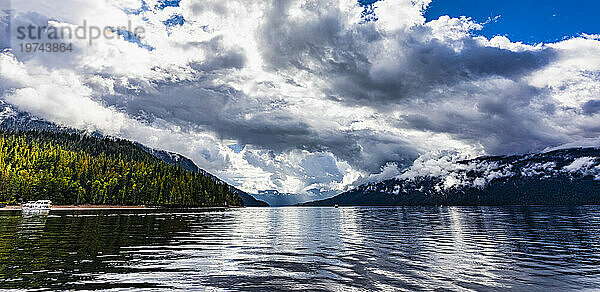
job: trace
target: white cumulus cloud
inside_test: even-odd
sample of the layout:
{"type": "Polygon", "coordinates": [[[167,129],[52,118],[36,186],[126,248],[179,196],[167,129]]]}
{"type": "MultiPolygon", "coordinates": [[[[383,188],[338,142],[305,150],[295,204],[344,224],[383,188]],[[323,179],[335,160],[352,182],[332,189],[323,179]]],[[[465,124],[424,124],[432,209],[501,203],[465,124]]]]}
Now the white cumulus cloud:
{"type": "Polygon", "coordinates": [[[247,191],[276,188],[284,192],[308,194],[317,190],[329,194],[372,180],[396,176],[416,159],[429,172],[445,172],[456,157],[466,158],[485,154],[515,154],[571,145],[595,144],[600,134],[600,40],[586,35],[551,44],[525,45],[500,36],[489,39],[472,34],[483,26],[469,19],[444,17],[427,22],[422,13],[430,1],[388,0],[376,3],[377,22],[361,19],[362,8],[353,0],[294,0],[248,1],[183,0],[172,6],[160,1],[51,1],[13,1],[11,13],[0,22],[3,29],[10,23],[57,27],[96,26],[100,27],[143,26],[144,33],[130,43],[122,38],[72,41],[74,52],[48,54],[20,52],[13,39],[12,48],[0,53],[0,98],[20,110],[63,125],[122,137],[189,156],[200,166],[247,191]],[[432,159],[443,151],[459,155],[432,159]],[[230,145],[245,146],[237,152],[230,145]],[[183,20],[172,25],[169,20],[183,20]]]}

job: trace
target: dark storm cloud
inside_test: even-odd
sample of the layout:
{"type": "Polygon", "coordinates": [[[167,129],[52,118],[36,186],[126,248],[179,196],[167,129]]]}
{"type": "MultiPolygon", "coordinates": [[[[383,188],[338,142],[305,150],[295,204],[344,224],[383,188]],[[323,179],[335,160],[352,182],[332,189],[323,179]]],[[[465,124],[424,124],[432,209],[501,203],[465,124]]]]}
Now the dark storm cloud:
{"type": "Polygon", "coordinates": [[[338,97],[343,101],[374,106],[382,110],[388,104],[396,103],[403,99],[418,98],[431,91],[441,88],[454,86],[461,82],[470,81],[496,76],[516,80],[526,74],[547,65],[554,57],[554,52],[548,49],[537,52],[514,52],[497,48],[480,46],[472,40],[465,41],[465,47],[459,52],[455,52],[453,48],[435,39],[424,43],[417,41],[403,47],[402,56],[398,56],[395,63],[388,63],[383,68],[359,67],[359,71],[331,72],[333,74],[339,74],[332,82],[333,86],[330,90],[330,94],[338,97]]]}
{"type": "Polygon", "coordinates": [[[516,80],[527,74],[540,69],[556,59],[556,52],[549,48],[533,51],[525,51],[517,52],[495,47],[484,46],[475,39],[469,37],[456,41],[462,47],[458,52],[450,43],[431,37],[433,33],[428,26],[416,26],[406,31],[389,33],[376,30],[373,24],[366,24],[354,30],[344,30],[338,17],[340,12],[322,5],[315,4],[312,11],[318,16],[316,20],[306,21],[291,17],[288,11],[290,1],[276,1],[269,14],[268,21],[262,26],[258,37],[262,42],[262,54],[272,70],[293,76],[291,69],[311,72],[328,80],[330,85],[326,91],[332,99],[348,103],[356,103],[385,109],[386,104],[395,103],[404,98],[416,98],[425,93],[443,86],[453,86],[460,82],[496,76],[516,80]],[[384,40],[394,43],[396,50],[389,51],[375,45],[374,49],[368,45],[384,40]],[[382,64],[373,64],[380,60],[382,64]]]}
{"type": "Polygon", "coordinates": [[[585,114],[590,115],[595,114],[600,112],[600,100],[592,100],[588,101],[582,105],[582,110],[583,110],[585,114]]]}
{"type": "MultiPolygon", "coordinates": [[[[321,3],[310,3],[316,21],[290,17],[290,1],[273,1],[257,36],[266,68],[285,76],[292,85],[305,82],[296,73],[309,74],[327,81],[323,91],[328,97],[347,105],[359,104],[370,106],[384,113],[392,105],[403,105],[414,109],[415,113],[406,115],[399,124],[403,128],[450,134],[455,138],[481,144],[492,153],[521,152],[541,148],[561,142],[561,138],[552,136],[552,131],[541,126],[541,117],[530,113],[532,100],[540,93],[518,81],[521,77],[543,67],[557,57],[552,49],[517,52],[483,45],[469,37],[448,43],[432,37],[432,29],[426,26],[416,26],[406,31],[387,33],[377,30],[373,24],[366,23],[352,30],[345,30],[340,20],[341,11],[321,3]],[[505,79],[512,82],[507,88],[494,86],[487,89],[472,83],[492,78],[505,79]],[[442,103],[458,97],[474,100],[466,107],[450,110],[442,103]],[[387,51],[377,44],[384,39],[399,50],[387,51]],[[426,100],[428,104],[420,108],[415,107],[413,100],[426,100]],[[460,50],[454,49],[457,44],[461,46],[460,50]]],[[[189,42],[186,46],[201,48],[206,54],[205,60],[189,63],[190,68],[197,72],[198,81],[157,84],[157,92],[128,98],[115,98],[112,105],[125,109],[130,114],[148,119],[158,118],[192,128],[197,127],[214,132],[221,138],[234,140],[278,153],[298,149],[314,152],[329,152],[359,169],[372,173],[379,171],[382,165],[391,162],[408,166],[419,154],[419,146],[400,137],[382,135],[373,130],[347,131],[331,131],[313,127],[300,116],[296,116],[288,110],[288,99],[269,96],[250,97],[232,87],[224,85],[214,86],[214,80],[244,66],[247,60],[242,49],[225,49],[222,36],[218,36],[204,42],[189,42]]]]}
{"type": "MultiPolygon", "coordinates": [[[[575,58],[595,57],[594,45],[579,40],[562,48],[558,45],[524,46],[502,38],[491,40],[472,37],[469,30],[479,26],[466,19],[441,18],[427,23],[422,16],[422,2],[409,0],[381,1],[376,22],[360,21],[360,7],[335,0],[218,1],[212,0],[181,1],[181,7],[169,7],[172,12],[186,17],[185,24],[165,31],[163,14],[149,11],[115,17],[114,21],[132,18],[148,26],[148,41],[157,49],[148,51],[117,41],[79,48],[73,58],[25,56],[2,54],[0,61],[10,65],[12,70],[0,84],[15,104],[31,108],[43,117],[55,118],[65,124],[124,133],[130,138],[170,145],[188,152],[199,161],[223,172],[224,177],[241,178],[243,185],[252,187],[271,185],[283,187],[292,182],[299,190],[351,184],[350,180],[366,182],[364,175],[382,173],[377,179],[397,172],[394,166],[404,167],[425,152],[470,147],[469,153],[505,154],[538,150],[585,138],[597,137],[600,126],[593,119],[600,110],[597,95],[587,96],[597,83],[595,63],[575,58]],[[557,72],[572,72],[568,78],[559,74],[535,75],[549,68],[557,72]],[[234,143],[247,146],[234,154],[226,147],[234,143]],[[73,110],[73,104],[86,106],[85,111],[73,110]],[[270,177],[268,182],[254,183],[261,177],[270,177]],[[578,70],[591,73],[582,77],[578,70]]],[[[48,23],[48,19],[61,19],[61,15],[43,18],[23,12],[21,20],[48,23]]],[[[110,7],[99,18],[103,21],[120,12],[121,8],[110,7]]],[[[90,2],[80,7],[83,12],[91,6],[90,2]]]]}
{"type": "Polygon", "coordinates": [[[10,24],[9,7],[10,1],[1,1],[4,3],[0,3],[0,51],[6,48],[9,48],[11,44],[10,35],[10,29],[9,22],[10,24]]]}
{"type": "Polygon", "coordinates": [[[228,69],[239,69],[243,68],[247,60],[246,56],[241,48],[237,48],[229,49],[224,47],[223,42],[223,36],[217,36],[205,42],[192,42],[187,44],[187,46],[191,46],[202,49],[207,53],[203,62],[195,61],[189,64],[192,69],[200,71],[210,71],[228,69]]]}
{"type": "Polygon", "coordinates": [[[330,131],[313,127],[306,122],[290,113],[284,100],[250,98],[243,93],[228,86],[210,87],[210,79],[203,82],[180,82],[176,84],[167,83],[157,86],[157,92],[150,94],[134,95],[124,88],[120,89],[126,98],[122,96],[104,97],[108,105],[123,109],[131,115],[151,122],[157,119],[173,122],[189,130],[199,128],[213,132],[221,139],[233,139],[242,144],[247,144],[279,153],[298,149],[313,152],[328,152],[360,169],[377,172],[386,162],[397,162],[402,165],[408,164],[419,155],[415,147],[410,143],[392,135],[383,136],[372,130],[341,131],[337,130],[330,131]]]}
{"type": "MultiPolygon", "coordinates": [[[[538,110],[541,101],[537,98],[543,93],[539,90],[522,83],[504,82],[497,82],[497,80],[490,80],[476,85],[469,83],[445,93],[455,97],[456,102],[460,103],[473,98],[475,101],[472,108],[461,106],[454,106],[448,103],[441,103],[432,102],[427,105],[427,112],[404,115],[402,122],[403,126],[421,130],[448,134],[471,143],[480,143],[491,154],[520,153],[541,150],[551,145],[556,145],[568,141],[568,137],[558,134],[556,130],[545,122],[546,112],[538,110]]],[[[546,107],[552,108],[551,104],[546,107]]]]}

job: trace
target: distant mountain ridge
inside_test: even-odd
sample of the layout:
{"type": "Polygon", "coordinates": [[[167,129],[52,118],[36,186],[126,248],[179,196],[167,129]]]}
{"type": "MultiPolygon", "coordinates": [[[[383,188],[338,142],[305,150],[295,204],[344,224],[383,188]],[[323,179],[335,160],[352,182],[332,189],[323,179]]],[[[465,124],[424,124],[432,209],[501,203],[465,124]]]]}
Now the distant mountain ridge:
{"type": "Polygon", "coordinates": [[[12,204],[24,201],[46,199],[60,205],[79,204],[124,205],[139,205],[179,207],[244,206],[239,195],[231,191],[228,185],[216,181],[205,175],[188,171],[180,167],[166,163],[137,146],[130,141],[112,138],[99,138],[81,134],[56,131],[24,131],[0,130],[0,201],[12,204]]]}
{"type": "Polygon", "coordinates": [[[485,157],[453,163],[449,169],[438,169],[436,174],[416,171],[411,169],[399,177],[378,182],[366,184],[328,199],[307,203],[306,206],[399,205],[569,205],[600,204],[600,148],[573,148],[548,152],[522,155],[485,157]]]}
{"type": "Polygon", "coordinates": [[[12,107],[0,99],[0,128],[8,130],[15,130],[26,131],[30,130],[45,131],[56,131],[74,133],[83,133],[82,131],[78,131],[67,127],[63,127],[47,121],[38,118],[28,113],[16,110],[12,107]]]}
{"type": "MultiPolygon", "coordinates": [[[[84,134],[83,131],[61,126],[38,118],[28,113],[16,110],[0,99],[0,129],[23,131],[35,130],[40,131],[62,132],[71,133],[84,134]]],[[[178,166],[188,171],[202,174],[221,184],[227,184],[215,176],[200,168],[190,159],[182,155],[175,153],[151,148],[136,142],[132,142],[137,146],[166,163],[178,166]]],[[[240,196],[243,202],[244,206],[254,206],[259,207],[270,206],[266,203],[258,200],[246,193],[228,184],[230,190],[240,196]]],[[[89,135],[98,138],[105,138],[102,134],[95,132],[89,135]]]]}
{"type": "MultiPolygon", "coordinates": [[[[134,143],[137,145],[164,162],[174,165],[177,165],[189,171],[196,173],[200,173],[204,175],[209,177],[215,181],[221,183],[226,184],[224,181],[204,170],[200,168],[190,159],[182,155],[175,153],[162,150],[152,149],[154,148],[147,147],[139,143],[134,143]]],[[[231,191],[239,195],[242,199],[244,206],[251,207],[266,207],[270,205],[263,201],[257,200],[252,196],[245,192],[240,190],[233,186],[229,185],[230,191],[231,191]]]]}

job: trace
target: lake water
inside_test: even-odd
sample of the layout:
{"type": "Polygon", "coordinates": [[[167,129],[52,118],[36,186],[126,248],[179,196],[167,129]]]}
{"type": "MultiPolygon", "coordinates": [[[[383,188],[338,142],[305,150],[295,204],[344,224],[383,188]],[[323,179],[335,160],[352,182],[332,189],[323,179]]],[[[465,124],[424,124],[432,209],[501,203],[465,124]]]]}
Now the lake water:
{"type": "Polygon", "coordinates": [[[162,290],[167,288],[227,291],[320,290],[326,291],[477,290],[567,290],[600,289],[600,207],[410,207],[388,208],[244,208],[217,212],[109,211],[53,211],[47,216],[22,216],[20,212],[0,212],[0,289],[13,288],[69,289],[162,290]]]}

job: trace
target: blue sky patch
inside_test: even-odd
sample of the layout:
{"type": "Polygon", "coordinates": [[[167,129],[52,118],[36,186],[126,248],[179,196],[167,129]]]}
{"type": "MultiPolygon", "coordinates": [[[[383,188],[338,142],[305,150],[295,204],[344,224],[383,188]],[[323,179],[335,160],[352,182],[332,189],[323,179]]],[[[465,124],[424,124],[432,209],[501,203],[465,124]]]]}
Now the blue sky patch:
{"type": "Polygon", "coordinates": [[[374,4],[380,0],[358,0],[359,5],[364,8],[363,9],[362,13],[361,11],[361,16],[364,20],[368,22],[371,21],[377,21],[377,18],[375,12],[375,8],[374,4]]]}
{"type": "Polygon", "coordinates": [[[136,44],[140,47],[145,49],[149,51],[153,51],[154,49],[153,47],[147,44],[142,42],[141,39],[132,32],[125,30],[118,30],[117,33],[122,36],[125,41],[136,44]]]}
{"type": "Polygon", "coordinates": [[[125,12],[129,14],[138,15],[143,12],[148,11],[150,11],[150,7],[148,5],[145,1],[141,1],[142,5],[140,8],[133,10],[127,10],[126,8],[125,12]]]}
{"type": "Polygon", "coordinates": [[[240,153],[245,147],[245,145],[237,144],[231,144],[233,145],[228,145],[228,149],[229,148],[235,152],[236,153],[240,153]]]}
{"type": "Polygon", "coordinates": [[[581,0],[577,1],[549,0],[542,1],[536,0],[515,0],[493,1],[471,0],[433,0],[425,14],[428,21],[436,19],[443,15],[448,15],[452,17],[467,16],[478,22],[482,23],[500,15],[498,19],[485,25],[483,30],[475,33],[489,38],[499,35],[507,36],[512,41],[519,41],[531,44],[542,42],[555,42],[569,37],[578,36],[582,33],[593,34],[600,33],[600,0],[581,0]]]}
{"type": "Polygon", "coordinates": [[[183,16],[177,14],[170,17],[170,18],[164,21],[163,20],[163,24],[167,26],[167,27],[180,26],[184,24],[185,22],[185,20],[183,16]]]}
{"type": "Polygon", "coordinates": [[[182,0],[161,0],[156,4],[155,8],[159,9],[163,9],[167,7],[179,7],[180,5],[180,1],[182,0]]]}
{"type": "Polygon", "coordinates": [[[376,2],[380,1],[378,0],[358,0],[359,5],[363,6],[367,6],[375,3],[376,2]]]}

